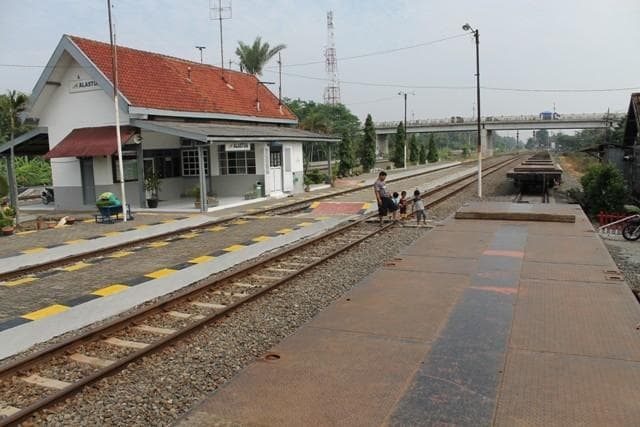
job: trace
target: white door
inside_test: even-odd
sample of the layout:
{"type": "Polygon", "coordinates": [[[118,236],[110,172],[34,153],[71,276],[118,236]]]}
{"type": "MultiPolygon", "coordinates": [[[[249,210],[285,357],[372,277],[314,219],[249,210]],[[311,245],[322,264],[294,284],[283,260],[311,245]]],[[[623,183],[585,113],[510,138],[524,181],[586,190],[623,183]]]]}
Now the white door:
{"type": "Polygon", "coordinates": [[[282,192],[283,188],[282,183],[282,153],[279,151],[270,151],[270,164],[271,186],[271,192],[275,193],[278,192],[282,192]]]}
{"type": "Polygon", "coordinates": [[[291,147],[284,146],[283,165],[283,187],[285,192],[293,192],[293,183],[292,160],[292,151],[291,147]]]}

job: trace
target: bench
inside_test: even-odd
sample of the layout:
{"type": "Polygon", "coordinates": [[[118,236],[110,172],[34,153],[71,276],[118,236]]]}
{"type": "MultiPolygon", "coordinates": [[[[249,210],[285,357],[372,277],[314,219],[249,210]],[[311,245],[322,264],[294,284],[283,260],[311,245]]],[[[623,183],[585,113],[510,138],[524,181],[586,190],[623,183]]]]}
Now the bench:
{"type": "MultiPolygon", "coordinates": [[[[98,207],[99,212],[94,215],[96,223],[105,223],[112,224],[123,219],[121,216],[123,212],[122,206],[104,206],[102,207],[98,207]]],[[[131,214],[130,207],[129,203],[126,206],[127,220],[133,220],[134,218],[131,214]]]]}

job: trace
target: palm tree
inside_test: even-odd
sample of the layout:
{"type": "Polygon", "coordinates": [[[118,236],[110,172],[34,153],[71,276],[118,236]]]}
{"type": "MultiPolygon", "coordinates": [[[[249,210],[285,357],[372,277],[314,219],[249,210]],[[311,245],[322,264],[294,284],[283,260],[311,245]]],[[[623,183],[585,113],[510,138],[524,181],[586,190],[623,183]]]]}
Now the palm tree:
{"type": "MultiPolygon", "coordinates": [[[[20,119],[18,115],[26,109],[28,100],[28,96],[25,94],[14,90],[12,91],[8,91],[6,95],[2,97],[0,105],[3,114],[8,116],[9,125],[10,141],[14,140],[15,133],[17,129],[17,125],[20,124],[20,119]]],[[[9,180],[11,200],[11,204],[16,211],[16,220],[18,219],[17,198],[17,184],[15,180],[15,172],[14,172],[9,175],[9,180]]],[[[14,165],[15,165],[14,147],[11,146],[8,162],[11,162],[12,169],[15,171],[14,165]]]]}
{"type": "Polygon", "coordinates": [[[261,75],[263,66],[275,55],[287,46],[283,44],[279,44],[271,49],[269,43],[262,44],[261,37],[257,36],[252,46],[245,44],[241,41],[238,42],[238,46],[235,52],[239,59],[241,68],[247,72],[254,75],[261,75]]]}

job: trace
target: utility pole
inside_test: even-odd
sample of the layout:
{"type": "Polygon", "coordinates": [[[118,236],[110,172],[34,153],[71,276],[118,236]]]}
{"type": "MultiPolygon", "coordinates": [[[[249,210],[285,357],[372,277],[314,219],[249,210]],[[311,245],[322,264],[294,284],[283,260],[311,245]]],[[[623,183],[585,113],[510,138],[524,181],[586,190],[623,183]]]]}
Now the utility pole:
{"type": "Polygon", "coordinates": [[[123,222],[126,222],[128,218],[127,205],[125,189],[125,182],[122,151],[122,145],[120,127],[118,96],[118,83],[117,56],[116,37],[112,22],[111,4],[111,0],[107,0],[110,35],[110,40],[112,51],[112,65],[113,87],[113,93],[115,113],[115,122],[117,146],[120,180],[120,185],[122,197],[123,222]]]}
{"type": "MultiPolygon", "coordinates": [[[[407,166],[407,96],[409,93],[400,90],[397,94],[403,96],[404,104],[404,138],[403,142],[404,146],[403,157],[403,166],[406,170],[407,166]]],[[[415,95],[415,92],[411,92],[410,95],[415,95]]]]}
{"type": "Polygon", "coordinates": [[[200,62],[203,63],[203,50],[206,49],[206,46],[196,46],[194,47],[200,51],[200,62]]]}
{"type": "Polygon", "coordinates": [[[478,197],[482,199],[482,153],[481,130],[480,85],[479,55],[479,29],[474,29],[467,23],[461,28],[465,31],[470,31],[473,35],[475,39],[476,51],[476,86],[477,92],[476,96],[477,106],[477,128],[478,138],[477,142],[478,164],[478,197]]]}
{"type": "Polygon", "coordinates": [[[403,162],[403,166],[406,170],[407,166],[407,94],[405,91],[404,96],[404,131],[403,142],[404,150],[403,157],[404,155],[403,162]]]}

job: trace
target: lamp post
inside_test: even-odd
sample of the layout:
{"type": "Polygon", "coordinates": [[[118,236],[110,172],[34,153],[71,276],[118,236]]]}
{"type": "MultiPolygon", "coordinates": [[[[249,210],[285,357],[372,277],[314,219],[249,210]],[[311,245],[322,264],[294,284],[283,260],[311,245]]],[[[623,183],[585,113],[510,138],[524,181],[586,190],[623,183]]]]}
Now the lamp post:
{"type": "Polygon", "coordinates": [[[479,56],[479,29],[473,29],[467,22],[461,27],[465,31],[471,32],[475,38],[476,50],[476,85],[477,95],[476,93],[477,101],[477,136],[478,172],[478,197],[482,199],[482,163],[481,130],[480,85],[479,56]]]}
{"type": "Polygon", "coordinates": [[[403,166],[406,170],[407,166],[407,95],[409,94],[414,95],[415,93],[414,92],[408,93],[403,91],[399,91],[398,94],[399,95],[403,96],[404,100],[404,136],[403,140],[404,148],[403,156],[404,156],[403,162],[403,166]]]}

